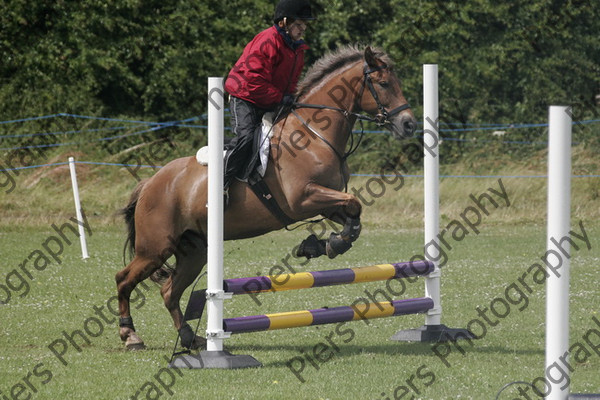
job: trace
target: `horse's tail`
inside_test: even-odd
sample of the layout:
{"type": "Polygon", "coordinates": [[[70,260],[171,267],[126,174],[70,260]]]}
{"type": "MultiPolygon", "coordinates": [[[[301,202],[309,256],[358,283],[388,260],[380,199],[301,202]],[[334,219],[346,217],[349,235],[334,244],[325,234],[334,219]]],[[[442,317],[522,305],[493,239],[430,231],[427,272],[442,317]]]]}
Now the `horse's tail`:
{"type": "Polygon", "coordinates": [[[131,195],[128,205],[120,211],[124,218],[127,228],[127,236],[124,244],[123,253],[123,260],[124,264],[127,264],[126,259],[126,253],[129,252],[129,258],[131,259],[135,253],[135,241],[136,237],[135,224],[135,212],[140,193],[146,182],[146,180],[142,180],[137,185],[131,195]]]}

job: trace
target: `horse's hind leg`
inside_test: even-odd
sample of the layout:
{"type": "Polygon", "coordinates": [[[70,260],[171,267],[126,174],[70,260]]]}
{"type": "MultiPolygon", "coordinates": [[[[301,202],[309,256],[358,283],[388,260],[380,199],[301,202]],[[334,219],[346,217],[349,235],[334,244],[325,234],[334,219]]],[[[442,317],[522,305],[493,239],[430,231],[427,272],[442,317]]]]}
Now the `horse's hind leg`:
{"type": "Polygon", "coordinates": [[[176,263],[176,269],[160,290],[166,307],[169,311],[172,317],[175,327],[180,334],[182,346],[194,349],[205,346],[206,340],[200,336],[195,336],[192,329],[183,319],[183,314],[180,307],[180,300],[182,295],[185,290],[196,278],[206,263],[207,253],[206,241],[197,234],[188,231],[183,234],[178,243],[175,251],[176,263]]]}
{"type": "Polygon", "coordinates": [[[130,297],[137,284],[148,277],[163,264],[159,259],[148,258],[136,255],[132,261],[122,270],[116,274],[115,278],[117,286],[120,316],[119,325],[119,333],[127,348],[132,350],[141,349],[145,347],[143,342],[140,337],[136,334],[130,312],[130,297]]]}

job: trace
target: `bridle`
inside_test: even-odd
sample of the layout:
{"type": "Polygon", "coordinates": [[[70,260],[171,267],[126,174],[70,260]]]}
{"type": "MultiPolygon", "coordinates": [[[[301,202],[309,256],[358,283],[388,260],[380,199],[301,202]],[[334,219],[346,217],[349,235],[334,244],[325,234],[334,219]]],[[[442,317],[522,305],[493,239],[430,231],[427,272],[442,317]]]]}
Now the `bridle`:
{"type": "Polygon", "coordinates": [[[350,116],[355,116],[358,120],[363,121],[373,122],[379,126],[383,126],[386,124],[390,123],[390,118],[403,111],[410,108],[409,102],[390,111],[389,112],[381,102],[375,89],[370,75],[375,72],[387,69],[389,67],[385,64],[372,68],[365,62],[363,69],[363,79],[361,91],[355,102],[355,103],[359,103],[364,93],[365,87],[368,88],[376,103],[379,113],[373,117],[359,113],[353,112],[340,108],[331,106],[301,103],[293,103],[292,110],[301,108],[324,109],[332,110],[340,112],[347,118],[350,116]]]}
{"type": "MultiPolygon", "coordinates": [[[[378,113],[373,117],[337,107],[324,105],[295,102],[291,108],[292,114],[309,130],[322,141],[327,144],[340,160],[340,168],[342,168],[346,159],[357,150],[364,135],[364,129],[362,125],[362,121],[374,122],[378,126],[383,127],[390,122],[390,118],[403,111],[411,108],[408,102],[389,111],[386,108],[382,103],[376,91],[371,78],[371,74],[388,68],[386,64],[371,68],[365,61],[363,69],[363,80],[360,93],[355,100],[354,105],[359,104],[364,94],[365,88],[368,88],[377,105],[378,113]],[[352,125],[350,128],[350,135],[351,141],[349,150],[342,154],[324,137],[309,124],[295,109],[306,108],[324,110],[332,110],[342,113],[347,120],[351,115],[361,122],[361,130],[359,138],[355,146],[352,133],[352,125]]],[[[344,185],[347,191],[347,183],[344,179],[344,185]]]]}
{"type": "Polygon", "coordinates": [[[387,65],[384,64],[370,69],[368,65],[365,61],[363,76],[364,75],[362,92],[366,84],[377,105],[379,112],[375,117],[370,119],[379,126],[383,126],[391,121],[388,119],[405,110],[410,108],[409,103],[404,104],[389,111],[383,106],[375,89],[370,74],[372,73],[387,69],[387,65]]]}
{"type": "Polygon", "coordinates": [[[364,129],[362,126],[362,121],[373,122],[379,126],[383,126],[390,123],[390,118],[403,111],[410,108],[409,102],[390,111],[382,104],[375,89],[370,75],[375,72],[387,69],[389,67],[385,64],[372,68],[365,62],[363,68],[363,79],[360,93],[355,100],[354,105],[360,103],[364,94],[365,88],[368,88],[376,103],[379,112],[373,117],[337,107],[325,105],[312,104],[296,102],[292,105],[291,112],[301,123],[315,135],[330,147],[340,160],[343,163],[350,155],[356,151],[364,135],[364,129]],[[311,126],[295,110],[301,108],[305,108],[336,111],[342,113],[347,120],[351,115],[361,122],[361,130],[359,139],[354,147],[354,137],[350,134],[351,142],[349,150],[344,154],[340,154],[330,142],[311,126]]]}

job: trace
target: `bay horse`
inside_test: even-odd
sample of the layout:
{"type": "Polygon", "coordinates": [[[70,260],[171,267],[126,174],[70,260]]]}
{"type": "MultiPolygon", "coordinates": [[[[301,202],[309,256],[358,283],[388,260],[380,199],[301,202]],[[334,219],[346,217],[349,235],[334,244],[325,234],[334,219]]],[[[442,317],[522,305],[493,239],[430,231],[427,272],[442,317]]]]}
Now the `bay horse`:
{"type": "MultiPolygon", "coordinates": [[[[326,240],[311,236],[299,247],[298,256],[315,257],[326,254],[331,258],[348,250],[360,234],[361,203],[354,195],[344,192],[349,176],[346,150],[356,119],[371,120],[388,129],[398,139],[412,136],[416,128],[416,120],[402,92],[401,84],[394,71],[392,60],[382,51],[368,47],[364,50],[349,46],[328,54],[314,64],[298,86],[295,107],[274,125],[268,164],[264,179],[281,210],[290,220],[299,221],[321,215],[343,226],[341,233],[334,233],[326,240]]],[[[123,212],[128,229],[126,245],[134,255],[130,263],[115,276],[120,311],[119,334],[128,349],[144,348],[144,343],[136,333],[130,313],[130,296],[137,284],[149,277],[162,283],[161,294],[185,347],[195,349],[204,345],[205,339],[194,335],[190,326],[184,322],[179,303],[184,291],[200,273],[207,261],[207,167],[199,164],[194,156],[172,160],[149,179],[139,182],[123,212]],[[164,266],[170,256],[175,256],[175,269],[168,269],[164,266]]],[[[245,182],[235,181],[229,189],[229,200],[224,213],[224,240],[232,240],[253,237],[283,228],[287,224],[267,209],[245,182]]]]}

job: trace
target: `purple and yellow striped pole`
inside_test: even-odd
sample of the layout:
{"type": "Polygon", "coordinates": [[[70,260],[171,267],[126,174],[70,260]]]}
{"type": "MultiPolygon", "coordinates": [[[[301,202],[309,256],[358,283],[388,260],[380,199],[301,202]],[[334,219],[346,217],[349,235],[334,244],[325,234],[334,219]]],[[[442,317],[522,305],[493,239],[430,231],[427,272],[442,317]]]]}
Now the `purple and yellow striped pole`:
{"type": "Polygon", "coordinates": [[[416,299],[394,300],[390,302],[366,303],[350,306],[344,306],[332,308],[325,308],[270,314],[223,319],[223,330],[232,334],[291,328],[351,321],[362,320],[426,312],[434,306],[432,299],[428,298],[414,298],[416,299]]]}
{"type": "Polygon", "coordinates": [[[305,272],[246,278],[228,279],[223,281],[224,292],[236,294],[244,294],[310,288],[355,283],[378,281],[428,275],[434,268],[434,264],[429,261],[418,261],[387,264],[332,270],[305,272]]]}

